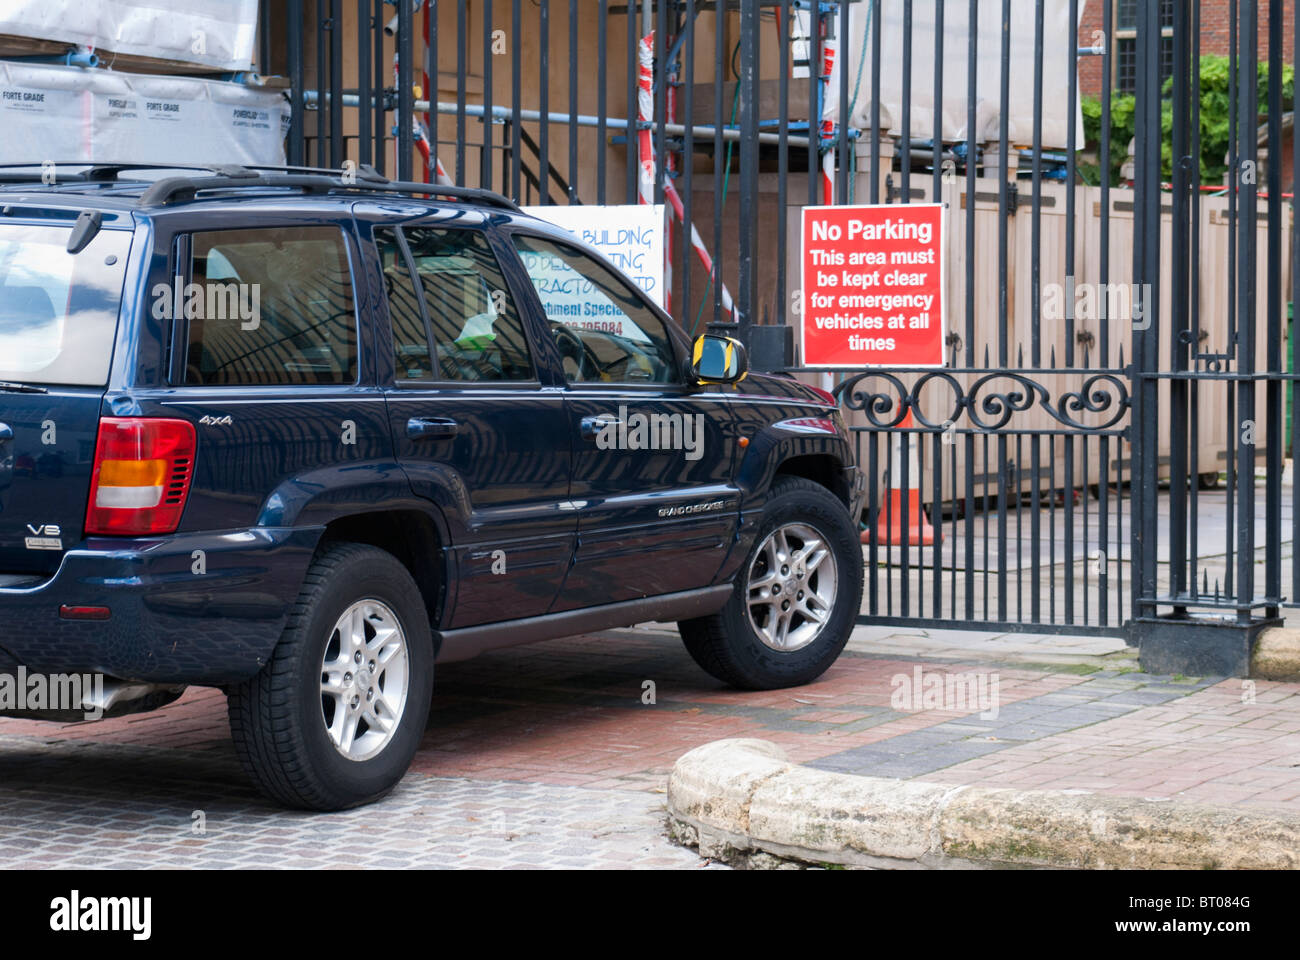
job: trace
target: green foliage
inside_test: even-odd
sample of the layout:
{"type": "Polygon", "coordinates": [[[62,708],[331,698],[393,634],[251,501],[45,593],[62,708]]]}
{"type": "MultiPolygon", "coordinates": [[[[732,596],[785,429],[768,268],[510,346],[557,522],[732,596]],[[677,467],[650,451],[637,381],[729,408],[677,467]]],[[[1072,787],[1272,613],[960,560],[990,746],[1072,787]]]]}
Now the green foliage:
{"type": "MultiPolygon", "coordinates": [[[[1229,147],[1230,87],[1229,58],[1221,56],[1203,56],[1200,60],[1200,165],[1201,183],[1221,183],[1226,166],[1225,157],[1229,147]]],[[[1120,168],[1127,159],[1129,142],[1135,133],[1135,96],[1128,94],[1113,94],[1111,102],[1111,137],[1109,167],[1112,186],[1120,184],[1120,168]]],[[[1162,107],[1162,177],[1167,180],[1172,176],[1172,79],[1164,83],[1162,107]]],[[[1100,149],[1102,105],[1098,97],[1082,97],[1081,102],[1087,146],[1100,149]]],[[[1262,61],[1258,68],[1259,113],[1255,124],[1262,124],[1267,118],[1268,98],[1268,64],[1262,61]]],[[[1294,67],[1284,64],[1282,87],[1283,110],[1292,110],[1294,102],[1294,67]]]]}
{"type": "MultiPolygon", "coordinates": [[[[1111,101],[1111,128],[1110,153],[1108,160],[1099,157],[1099,161],[1106,164],[1112,185],[1120,184],[1120,170],[1128,155],[1128,145],[1135,133],[1135,96],[1128,94],[1113,94],[1111,101]]],[[[1099,97],[1083,97],[1080,102],[1083,115],[1086,143],[1090,147],[1100,150],[1102,123],[1102,104],[1099,97]]],[[[1100,172],[1096,180],[1100,183],[1100,172]]]]}

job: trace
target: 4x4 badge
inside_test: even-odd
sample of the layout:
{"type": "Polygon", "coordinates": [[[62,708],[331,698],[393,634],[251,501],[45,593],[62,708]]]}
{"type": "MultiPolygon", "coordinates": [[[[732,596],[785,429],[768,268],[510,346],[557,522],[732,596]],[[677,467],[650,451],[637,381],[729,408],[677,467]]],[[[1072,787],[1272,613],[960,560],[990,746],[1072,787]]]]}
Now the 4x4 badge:
{"type": "Polygon", "coordinates": [[[207,425],[228,426],[233,424],[232,416],[228,415],[221,417],[215,417],[206,415],[199,420],[200,425],[207,425]]]}

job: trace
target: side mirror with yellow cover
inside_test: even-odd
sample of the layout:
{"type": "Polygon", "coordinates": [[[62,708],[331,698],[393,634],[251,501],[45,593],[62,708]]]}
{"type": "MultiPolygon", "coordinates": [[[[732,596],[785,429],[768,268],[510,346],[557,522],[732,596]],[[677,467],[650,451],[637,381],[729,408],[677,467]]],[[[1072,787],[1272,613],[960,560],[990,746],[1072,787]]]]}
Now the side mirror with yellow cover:
{"type": "Polygon", "coordinates": [[[700,336],[693,342],[692,373],[698,384],[725,384],[736,383],[744,379],[748,371],[747,353],[743,344],[736,339],[710,334],[700,336]]]}

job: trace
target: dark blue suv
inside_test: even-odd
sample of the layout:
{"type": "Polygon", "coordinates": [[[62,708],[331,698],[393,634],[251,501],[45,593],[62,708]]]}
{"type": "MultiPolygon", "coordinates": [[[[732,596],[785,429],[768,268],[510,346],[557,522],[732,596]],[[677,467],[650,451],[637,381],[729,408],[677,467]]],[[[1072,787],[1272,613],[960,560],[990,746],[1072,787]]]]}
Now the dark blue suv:
{"type": "Polygon", "coordinates": [[[840,655],[859,608],[863,572],[857,530],[864,485],[833,397],[788,378],[750,374],[741,344],[713,333],[694,342],[597,252],[490,192],[387,181],[372,171],[83,164],[0,168],[0,671],[101,674],[106,685],[95,706],[116,714],[163,705],[191,683],[225,689],[235,744],[250,775],[269,796],[292,806],[333,810],[380,798],[403,776],[426,726],[435,666],[494,648],[648,621],[676,621],[691,656],[715,678],[743,688],[770,688],[812,682],[840,655]]]}

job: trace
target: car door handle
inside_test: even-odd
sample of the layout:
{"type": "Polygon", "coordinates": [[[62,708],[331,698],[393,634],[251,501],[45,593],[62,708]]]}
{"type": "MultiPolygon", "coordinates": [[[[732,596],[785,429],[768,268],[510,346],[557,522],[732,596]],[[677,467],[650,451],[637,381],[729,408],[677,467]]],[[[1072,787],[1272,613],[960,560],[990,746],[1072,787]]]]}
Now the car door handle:
{"type": "Polygon", "coordinates": [[[582,418],[581,423],[581,433],[584,439],[591,441],[595,441],[602,430],[609,426],[617,426],[623,422],[619,418],[607,415],[595,415],[582,418]]]}
{"type": "Polygon", "coordinates": [[[14,439],[14,433],[12,429],[8,424],[0,423],[0,442],[6,442],[14,439]]]}
{"type": "Polygon", "coordinates": [[[444,418],[409,418],[407,425],[407,436],[414,440],[440,439],[453,437],[458,433],[459,425],[455,420],[444,418]]]}

